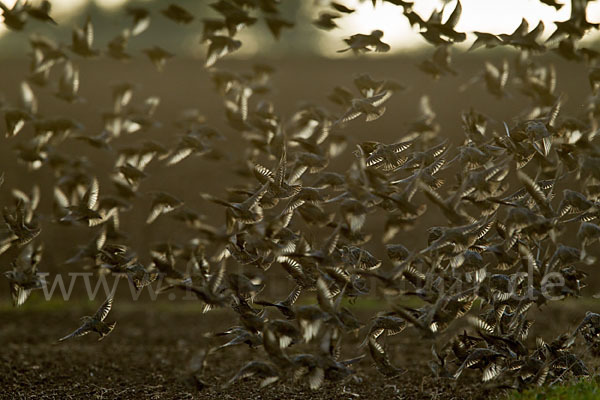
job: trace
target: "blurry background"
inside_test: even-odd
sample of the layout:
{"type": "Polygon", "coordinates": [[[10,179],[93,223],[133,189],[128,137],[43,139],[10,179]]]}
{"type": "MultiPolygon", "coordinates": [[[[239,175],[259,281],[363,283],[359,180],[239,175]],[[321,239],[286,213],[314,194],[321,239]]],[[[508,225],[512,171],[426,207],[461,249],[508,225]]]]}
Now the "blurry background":
{"type": "MultiPolygon", "coordinates": [[[[419,117],[418,104],[422,95],[428,95],[441,127],[440,135],[458,146],[464,139],[460,120],[461,112],[473,107],[492,118],[497,130],[530,105],[530,100],[508,85],[509,98],[500,101],[488,93],[481,82],[459,91],[459,87],[483,70],[485,60],[498,64],[504,57],[512,64],[519,51],[512,49],[482,49],[466,52],[474,38],[469,34],[466,42],[453,47],[453,68],[459,73],[434,80],[416,67],[433,53],[433,49],[409,24],[398,7],[378,1],[375,9],[370,1],[344,1],[357,11],[338,20],[340,28],[327,32],[317,29],[312,22],[329,2],[283,0],[282,15],[297,25],[292,29],[283,29],[280,42],[272,36],[262,19],[236,36],[243,44],[240,50],[217,62],[218,69],[250,73],[253,64],[266,63],[275,68],[271,93],[265,96],[276,105],[276,115],[288,120],[300,104],[308,102],[324,106],[337,113],[343,112],[327,99],[335,86],[344,86],[355,92],[352,81],[359,73],[367,73],[377,80],[393,80],[407,87],[389,100],[386,115],[367,125],[360,119],[352,122],[342,131],[351,139],[345,155],[333,161],[330,170],[343,172],[350,166],[356,144],[366,139],[390,143],[404,136],[410,123],[419,117]],[[385,31],[383,40],[393,48],[388,54],[373,53],[357,56],[351,52],[337,53],[344,46],[343,39],[355,33],[369,33],[373,28],[385,31]]],[[[240,156],[244,143],[237,132],[226,124],[222,99],[215,90],[204,64],[207,45],[200,42],[203,18],[214,18],[218,15],[205,1],[176,1],[197,17],[190,25],[178,25],[162,16],[159,11],[171,3],[166,1],[80,0],[54,0],[51,14],[59,24],[53,27],[30,19],[24,33],[9,31],[0,23],[0,98],[7,104],[18,104],[20,83],[29,74],[29,34],[38,33],[65,45],[69,45],[73,26],[82,26],[90,15],[94,26],[94,47],[105,50],[108,42],[132,22],[125,12],[125,5],[146,7],[153,15],[149,29],[129,41],[128,50],[133,59],[123,62],[103,56],[92,59],[71,56],[80,69],[82,103],[70,104],[56,99],[54,82],[45,88],[33,87],[43,116],[69,116],[83,124],[83,135],[98,135],[104,126],[99,114],[112,108],[112,86],[125,81],[136,84],[132,103],[138,104],[151,95],[161,99],[155,115],[158,124],[141,133],[123,136],[113,142],[113,151],[144,139],[152,139],[172,148],[183,133],[175,123],[184,109],[197,108],[209,125],[221,131],[227,140],[216,145],[234,160],[240,156]],[[175,54],[160,73],[141,51],[155,44],[175,54]]],[[[198,157],[191,157],[172,168],[164,168],[161,163],[151,164],[147,170],[149,178],[142,183],[141,193],[164,190],[183,200],[186,205],[206,215],[208,222],[218,225],[224,222],[223,208],[200,200],[200,191],[223,196],[226,188],[244,183],[243,178],[235,174],[232,167],[198,157]]],[[[544,38],[555,30],[553,21],[567,20],[570,14],[569,1],[558,11],[535,0],[462,0],[463,14],[456,30],[469,32],[479,30],[496,33],[511,33],[525,17],[533,28],[541,18],[546,26],[544,38]]],[[[140,254],[142,263],[148,264],[147,249],[157,242],[187,240],[195,235],[193,231],[165,215],[149,226],[143,224],[152,203],[148,195],[135,200],[133,210],[123,215],[122,229],[129,234],[128,244],[140,254]]],[[[28,193],[35,181],[42,187],[41,213],[50,214],[52,209],[52,187],[56,180],[47,168],[32,172],[17,161],[14,151],[15,140],[5,139],[2,131],[0,139],[0,173],[4,170],[6,181],[0,195],[1,204],[13,204],[8,188],[19,188],[28,193]]],[[[73,270],[63,262],[95,236],[88,228],[64,227],[42,220],[42,237],[46,245],[41,270],[51,272],[73,270]]],[[[567,93],[566,113],[583,113],[582,103],[590,93],[586,65],[567,61],[551,52],[535,59],[554,65],[557,72],[557,93],[567,93]]],[[[64,144],[64,151],[86,156],[99,172],[102,193],[114,193],[114,188],[103,179],[113,168],[114,154],[70,141],[64,144]]],[[[427,235],[424,229],[439,221],[440,216],[431,206],[422,226],[411,232],[401,232],[394,241],[409,246],[425,247],[427,235]]],[[[434,0],[418,0],[414,9],[424,18],[444,3],[434,0]]],[[[600,1],[589,3],[587,16],[590,22],[600,22],[600,1]]],[[[380,240],[373,240],[364,247],[384,258],[380,240]]],[[[369,223],[379,238],[384,219],[375,215],[369,223]]],[[[596,36],[588,34],[581,43],[589,48],[597,48],[596,36]]],[[[9,260],[4,254],[0,259],[3,271],[9,260]]],[[[447,7],[448,14],[455,8],[453,0],[447,7]]],[[[0,290],[8,303],[8,290],[0,290]]],[[[254,107],[261,96],[256,96],[250,106],[254,107]]],[[[14,0],[4,1],[10,7],[14,0]]]]}
{"type": "MultiPolygon", "coordinates": [[[[334,51],[343,47],[342,39],[356,33],[368,33],[377,28],[385,32],[384,41],[392,46],[392,51],[384,55],[378,54],[377,58],[397,55],[428,46],[425,41],[410,25],[408,21],[402,14],[402,8],[379,0],[375,8],[370,0],[349,0],[342,3],[357,11],[335,21],[340,28],[329,32],[317,29],[311,22],[327,7],[329,0],[283,0],[279,9],[283,17],[296,22],[295,29],[283,29],[281,41],[274,40],[263,19],[248,29],[243,30],[235,37],[243,42],[243,47],[232,57],[317,55],[329,58],[350,57],[349,53],[339,54],[334,51]]],[[[203,19],[216,18],[220,15],[209,6],[213,1],[180,0],[173,2],[182,6],[196,16],[196,20],[186,26],[176,26],[158,13],[171,2],[159,0],[53,0],[51,16],[58,22],[59,27],[45,26],[40,23],[29,24],[28,29],[53,36],[58,41],[69,42],[73,25],[82,25],[87,14],[92,17],[97,43],[104,43],[129,24],[130,19],[124,12],[126,6],[143,7],[151,11],[153,18],[149,30],[131,42],[130,49],[135,50],[156,44],[169,49],[178,55],[195,56],[203,55],[204,51],[199,45],[203,19]]],[[[524,17],[532,27],[542,20],[546,28],[544,38],[548,37],[555,29],[554,21],[568,20],[571,12],[571,5],[569,0],[558,10],[537,0],[462,0],[463,12],[456,29],[462,32],[482,31],[496,34],[513,32],[524,17]]],[[[4,58],[22,55],[27,51],[27,36],[9,31],[4,25],[0,25],[0,56],[4,58]]],[[[444,19],[453,11],[456,1],[428,0],[416,0],[414,6],[414,11],[424,18],[447,2],[444,19]]],[[[600,1],[591,1],[587,8],[588,22],[600,22],[600,1]]],[[[595,32],[587,36],[581,44],[586,45],[595,40],[599,35],[595,32]]],[[[457,47],[467,48],[475,37],[471,37],[457,47]]],[[[11,8],[16,0],[3,0],[4,4],[11,8]]]]}

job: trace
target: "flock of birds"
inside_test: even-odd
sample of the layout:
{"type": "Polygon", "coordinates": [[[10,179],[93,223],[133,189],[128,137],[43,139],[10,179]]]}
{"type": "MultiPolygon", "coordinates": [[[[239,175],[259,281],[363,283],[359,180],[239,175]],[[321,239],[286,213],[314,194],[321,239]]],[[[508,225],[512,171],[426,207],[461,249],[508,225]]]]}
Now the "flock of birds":
{"type": "MultiPolygon", "coordinates": [[[[92,22],[89,17],[82,28],[74,27],[71,45],[58,45],[48,38],[32,34],[30,74],[20,83],[20,104],[0,103],[6,126],[7,143],[13,143],[19,162],[31,170],[49,169],[55,178],[52,215],[43,218],[38,209],[41,193],[36,184],[30,193],[12,187],[13,204],[4,205],[0,254],[14,254],[11,269],[5,272],[15,307],[24,304],[30,293],[46,284],[37,270],[43,263],[42,222],[90,227],[94,240],[80,247],[65,265],[92,265],[99,274],[125,275],[138,290],[161,280],[160,292],[181,290],[198,298],[206,311],[231,307],[240,324],[214,336],[228,336],[229,342],[203,352],[191,372],[201,385],[206,363],[214,353],[240,344],[263,349],[260,358],[244,365],[224,386],[254,375],[264,387],[290,376],[316,390],[326,382],[357,378],[351,366],[368,354],[379,372],[390,379],[405,372],[387,357],[387,338],[411,327],[432,343],[431,371],[440,378],[459,379],[466,369],[479,370],[482,381],[518,389],[591,373],[572,347],[579,336],[595,355],[600,352],[600,315],[589,312],[577,328],[549,342],[528,340],[531,307],[579,295],[588,275],[580,269],[597,261],[590,247],[600,241],[600,150],[597,146],[600,72],[596,50],[576,47],[579,39],[599,25],[586,21],[586,0],[571,0],[571,19],[556,23],[557,28],[545,44],[540,42],[543,22],[530,31],[526,20],[511,34],[497,35],[476,31],[473,47],[516,46],[514,62],[486,63],[483,70],[462,88],[482,80],[493,97],[508,98],[512,87],[530,99],[532,105],[510,123],[501,123],[473,109],[461,113],[464,142],[453,150],[449,141],[440,138],[440,126],[426,96],[420,98],[420,114],[397,143],[357,142],[343,134],[344,126],[360,117],[369,122],[384,116],[388,99],[403,88],[400,84],[361,74],[353,81],[356,91],[336,86],[328,98],[342,110],[337,112],[306,103],[285,121],[267,99],[273,67],[258,64],[242,75],[213,67],[218,60],[242,46],[235,34],[258,21],[252,14],[260,12],[275,37],[294,24],[280,15],[276,0],[220,0],[210,5],[221,17],[204,20],[202,42],[208,44],[206,63],[217,91],[223,96],[227,124],[246,145],[236,161],[229,159],[215,145],[227,137],[205,123],[196,110],[186,111],[177,124],[184,133],[172,148],[143,137],[145,131],[159,129],[154,113],[161,100],[154,96],[134,105],[135,84],[125,83],[112,87],[113,109],[102,114],[104,129],[99,135],[85,135],[85,126],[71,117],[45,116],[39,110],[36,91],[54,87],[56,97],[69,104],[81,101],[77,57],[98,57],[102,54],[124,61],[130,58],[125,44],[150,26],[151,12],[139,7],[126,8],[133,23],[109,43],[106,53],[94,47],[92,22]],[[225,220],[221,227],[207,223],[204,215],[168,192],[153,192],[146,224],[169,217],[195,232],[187,243],[168,242],[152,246],[146,265],[129,245],[119,221],[138,198],[150,164],[169,169],[191,157],[201,157],[232,168],[248,182],[244,187],[229,188],[223,197],[201,192],[203,200],[223,207],[225,220]],[[580,115],[566,115],[560,110],[567,97],[556,92],[556,73],[553,66],[537,62],[535,55],[549,50],[588,66],[591,94],[582,103],[580,115]],[[114,157],[114,168],[101,177],[85,157],[61,150],[61,143],[75,141],[114,157]],[[428,228],[427,246],[411,250],[396,241],[421,222],[429,208],[439,209],[438,225],[428,228]],[[279,283],[266,279],[269,268],[285,270],[293,287],[285,300],[264,298],[264,288],[279,283]],[[358,299],[377,296],[383,309],[365,323],[348,306],[358,299]],[[387,254],[374,254],[366,249],[374,234],[367,217],[374,214],[385,217],[382,239],[387,254]],[[343,154],[349,146],[354,146],[354,161],[343,174],[329,169],[330,160],[343,154]],[[342,344],[354,335],[363,335],[354,359],[340,359],[342,344]],[[120,135],[137,133],[141,139],[134,145],[115,149],[120,135]],[[575,248],[560,242],[568,235],[576,238],[575,248]],[[422,306],[409,308],[404,300],[415,297],[422,306]],[[114,189],[100,189],[99,180],[110,181],[114,189]],[[59,70],[58,82],[50,73],[59,70]]],[[[410,2],[386,0],[403,9],[403,14],[437,50],[418,67],[436,78],[453,72],[449,54],[451,45],[468,37],[455,29],[461,14],[460,0],[443,23],[444,7],[426,19],[415,13],[410,2]]],[[[19,32],[33,19],[54,25],[50,2],[17,1],[11,9],[0,3],[6,27],[19,32]]],[[[113,304],[112,294],[93,316],[83,317],[81,326],[60,341],[94,332],[104,339],[116,326],[105,321],[113,304]]],[[[381,30],[344,39],[346,52],[389,51],[381,30]]],[[[355,10],[331,1],[312,23],[322,30],[336,29],[336,20],[355,10]]],[[[160,12],[175,23],[189,24],[197,17],[173,3],[160,12]]],[[[160,70],[172,55],[156,46],[143,51],[160,70]]],[[[543,3],[558,9],[563,4],[548,0],[543,3]]]]}

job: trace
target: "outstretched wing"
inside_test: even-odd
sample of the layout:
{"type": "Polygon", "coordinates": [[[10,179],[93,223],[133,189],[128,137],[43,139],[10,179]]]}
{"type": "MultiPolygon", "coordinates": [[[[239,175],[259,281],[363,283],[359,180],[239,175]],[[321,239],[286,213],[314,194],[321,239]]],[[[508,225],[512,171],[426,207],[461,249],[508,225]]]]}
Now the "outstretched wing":
{"type": "Polygon", "coordinates": [[[27,299],[31,293],[31,289],[26,289],[22,287],[15,283],[11,283],[10,285],[12,301],[13,302],[13,306],[17,307],[22,305],[27,299]]]}
{"type": "Polygon", "coordinates": [[[462,13],[462,7],[460,1],[458,1],[456,6],[455,8],[448,19],[444,24],[446,27],[454,29],[459,21],[460,18],[462,13]]]}
{"type": "Polygon", "coordinates": [[[87,208],[94,210],[96,209],[98,200],[99,192],[99,185],[98,181],[96,177],[94,177],[91,182],[89,188],[84,197],[83,201],[86,205],[87,208]]]}
{"type": "Polygon", "coordinates": [[[222,282],[226,269],[226,263],[224,258],[219,265],[218,269],[210,278],[208,283],[209,289],[213,294],[217,292],[222,282]]]}
{"type": "Polygon", "coordinates": [[[84,35],[88,48],[91,48],[93,44],[94,38],[94,34],[92,22],[90,16],[88,16],[86,20],[86,22],[83,29],[84,31],[84,35]]]}
{"type": "Polygon", "coordinates": [[[84,336],[90,332],[90,330],[87,324],[85,324],[70,334],[59,339],[58,341],[61,342],[74,337],[84,336]]]}
{"type": "Polygon", "coordinates": [[[109,296],[100,308],[98,309],[93,318],[100,321],[103,321],[111,310],[113,301],[113,297],[114,296],[110,295],[109,296]]]}

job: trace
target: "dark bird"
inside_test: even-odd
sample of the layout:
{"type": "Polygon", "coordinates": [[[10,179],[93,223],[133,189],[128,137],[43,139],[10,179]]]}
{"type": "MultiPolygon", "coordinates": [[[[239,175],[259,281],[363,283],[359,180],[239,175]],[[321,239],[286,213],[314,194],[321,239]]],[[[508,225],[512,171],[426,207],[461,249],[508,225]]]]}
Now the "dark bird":
{"type": "Polygon", "coordinates": [[[85,316],[81,318],[82,324],[79,328],[70,334],[59,339],[59,343],[71,338],[85,335],[91,332],[97,332],[100,336],[98,341],[104,339],[107,335],[111,333],[117,322],[109,323],[104,322],[112,307],[113,301],[112,295],[110,295],[93,316],[85,316]]]}
{"type": "Polygon", "coordinates": [[[22,0],[18,0],[13,4],[12,8],[7,7],[1,0],[0,3],[0,8],[2,11],[3,21],[5,25],[9,28],[13,30],[19,31],[23,29],[27,21],[27,5],[22,0]]]}
{"type": "Polygon", "coordinates": [[[263,300],[255,300],[254,304],[265,306],[269,306],[277,308],[286,318],[290,319],[294,319],[295,313],[293,309],[293,306],[299,297],[302,291],[302,286],[296,285],[290,293],[287,298],[281,301],[275,303],[263,300]]]}
{"type": "Polygon", "coordinates": [[[126,273],[128,279],[133,285],[137,291],[141,290],[145,287],[153,283],[158,277],[158,273],[147,270],[141,263],[135,261],[126,267],[124,272],[126,273]]]}
{"type": "Polygon", "coordinates": [[[369,350],[372,357],[375,363],[377,370],[383,375],[389,378],[397,376],[405,372],[402,368],[396,367],[392,365],[387,354],[384,349],[377,341],[375,337],[369,337],[368,342],[369,350]]]}
{"type": "Polygon", "coordinates": [[[132,32],[128,29],[124,29],[124,30],[112,39],[107,45],[108,49],[108,55],[113,58],[117,60],[125,61],[130,60],[132,56],[127,52],[127,45],[132,32]]]}
{"type": "Polygon", "coordinates": [[[52,18],[49,14],[51,10],[52,6],[51,2],[47,0],[42,0],[40,4],[36,7],[33,6],[26,2],[25,5],[25,10],[29,16],[37,20],[50,23],[54,25],[57,25],[56,21],[52,18]]]}
{"type": "Polygon", "coordinates": [[[165,192],[152,192],[151,194],[153,198],[150,212],[146,220],[146,224],[151,224],[161,215],[169,213],[183,206],[183,202],[175,197],[165,192]]]}
{"type": "Polygon", "coordinates": [[[347,14],[351,14],[355,12],[355,10],[353,9],[351,9],[344,5],[340,3],[334,2],[330,2],[330,6],[335,10],[342,13],[347,14]]]}
{"type": "Polygon", "coordinates": [[[215,64],[216,61],[237,50],[241,47],[242,43],[241,41],[230,38],[230,37],[218,35],[210,35],[207,39],[209,42],[205,64],[205,67],[210,67],[215,64]]]}
{"type": "Polygon", "coordinates": [[[19,201],[16,206],[15,210],[13,211],[7,207],[4,207],[3,214],[4,221],[9,234],[8,241],[21,246],[27,244],[37,237],[41,232],[41,227],[38,221],[34,220],[28,220],[27,216],[28,212],[25,208],[25,204],[21,201],[19,201]]]}
{"type": "Polygon", "coordinates": [[[598,23],[592,23],[587,20],[587,7],[590,0],[571,0],[571,11],[569,19],[564,21],[553,21],[556,26],[556,30],[551,34],[547,40],[547,42],[552,43],[559,41],[566,37],[582,38],[589,29],[598,29],[599,25],[598,23]]]}
{"type": "Polygon", "coordinates": [[[481,47],[489,48],[493,48],[497,46],[503,45],[503,41],[497,36],[493,34],[484,32],[472,32],[476,35],[476,39],[468,50],[471,51],[481,47]]]}
{"type": "Polygon", "coordinates": [[[129,6],[126,8],[126,12],[132,19],[132,25],[130,31],[132,36],[136,36],[140,34],[145,31],[149,27],[151,20],[150,13],[146,8],[129,6]]]}
{"type": "Polygon", "coordinates": [[[537,42],[538,38],[543,34],[545,27],[544,23],[541,20],[535,28],[529,31],[529,25],[527,19],[522,19],[521,23],[512,34],[500,34],[499,36],[504,43],[524,50],[539,51],[545,50],[545,46],[537,42]]]}
{"type": "Polygon", "coordinates": [[[433,54],[432,58],[424,60],[418,67],[424,72],[430,75],[435,79],[447,74],[457,75],[457,73],[451,66],[451,56],[448,44],[437,47],[433,54]]]}
{"type": "Polygon", "coordinates": [[[338,50],[339,53],[351,50],[356,54],[363,52],[375,51],[376,52],[387,52],[391,49],[389,45],[381,41],[384,34],[382,30],[375,30],[368,34],[355,34],[343,41],[350,47],[344,49],[338,50]]]}
{"type": "Polygon", "coordinates": [[[254,224],[260,222],[263,218],[263,211],[259,204],[260,200],[268,192],[269,183],[265,183],[265,184],[244,201],[240,203],[234,203],[220,199],[208,194],[201,194],[202,198],[206,200],[211,201],[224,206],[228,208],[227,221],[228,230],[233,229],[235,222],[240,222],[244,224],[254,224]]]}
{"type": "Polygon", "coordinates": [[[265,21],[270,32],[271,32],[275,39],[279,39],[281,35],[282,29],[289,29],[293,28],[295,24],[277,15],[265,15],[265,21]]]}
{"type": "Polygon", "coordinates": [[[65,207],[69,213],[61,219],[62,222],[67,221],[71,222],[76,221],[83,221],[89,226],[93,226],[97,225],[103,221],[103,217],[98,211],[99,184],[97,178],[93,177],[91,180],[89,187],[79,202],[74,204],[71,204],[65,207]]]}
{"type": "Polygon", "coordinates": [[[466,33],[456,31],[455,28],[459,21],[462,13],[462,6],[459,0],[457,2],[455,8],[446,21],[447,22],[442,23],[442,16],[444,9],[448,3],[445,3],[441,11],[435,10],[431,15],[428,21],[421,24],[420,25],[426,29],[424,32],[420,32],[425,39],[436,46],[459,42],[466,40],[466,33]]]}
{"type": "Polygon", "coordinates": [[[564,5],[565,4],[560,3],[555,0],[540,0],[540,2],[551,7],[555,8],[557,11],[561,9],[564,5]]]}
{"type": "Polygon", "coordinates": [[[78,67],[70,61],[66,61],[64,64],[63,71],[58,84],[58,89],[55,96],[65,101],[70,103],[83,101],[83,98],[78,95],[80,82],[78,67]]]}
{"type": "Polygon", "coordinates": [[[379,118],[385,113],[386,107],[382,105],[392,96],[392,91],[386,90],[382,92],[366,98],[356,98],[352,99],[350,107],[334,124],[338,124],[348,122],[362,115],[365,115],[365,121],[370,122],[379,118]]]}
{"type": "Polygon", "coordinates": [[[167,51],[158,46],[154,46],[154,47],[142,50],[157,69],[160,73],[163,70],[166,62],[175,55],[167,51]]]}
{"type": "Polygon", "coordinates": [[[503,60],[500,68],[491,63],[486,61],[484,65],[485,68],[482,74],[477,75],[459,88],[462,92],[468,86],[477,82],[483,79],[487,88],[488,92],[499,99],[500,99],[508,95],[505,89],[509,76],[509,65],[507,60],[503,60]]]}
{"type": "Polygon", "coordinates": [[[41,288],[46,284],[43,278],[38,272],[38,266],[41,260],[43,246],[39,245],[35,247],[30,244],[22,249],[20,256],[11,262],[12,269],[3,273],[9,282],[12,301],[14,307],[21,306],[27,300],[32,290],[41,288]]]}
{"type": "Polygon", "coordinates": [[[188,24],[192,22],[194,18],[193,15],[183,8],[175,4],[170,4],[167,8],[160,11],[165,17],[177,23],[184,24],[188,24]]]}
{"type": "Polygon", "coordinates": [[[333,29],[338,28],[338,26],[335,21],[337,19],[341,17],[339,14],[330,13],[326,12],[322,12],[317,19],[313,20],[313,24],[320,29],[328,31],[333,29]]]}
{"type": "Polygon", "coordinates": [[[74,27],[72,34],[72,42],[69,48],[76,54],[86,58],[94,57],[99,55],[100,51],[93,48],[94,36],[94,32],[92,23],[90,15],[88,16],[85,23],[83,27],[74,27]]]}

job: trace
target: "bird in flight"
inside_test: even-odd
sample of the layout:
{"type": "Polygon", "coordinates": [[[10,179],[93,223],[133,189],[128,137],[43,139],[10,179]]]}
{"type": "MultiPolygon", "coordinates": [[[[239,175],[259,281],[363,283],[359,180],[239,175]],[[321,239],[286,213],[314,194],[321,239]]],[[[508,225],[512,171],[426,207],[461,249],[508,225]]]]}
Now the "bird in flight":
{"type": "Polygon", "coordinates": [[[79,328],[70,334],[63,337],[57,341],[61,342],[71,338],[85,335],[91,332],[97,332],[100,336],[98,341],[104,339],[107,335],[111,333],[117,322],[108,323],[104,322],[112,307],[113,300],[113,296],[111,294],[93,316],[84,316],[81,318],[82,324],[79,328]]]}

